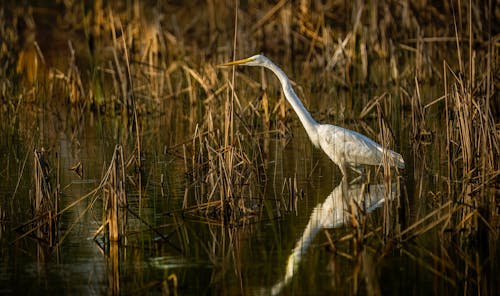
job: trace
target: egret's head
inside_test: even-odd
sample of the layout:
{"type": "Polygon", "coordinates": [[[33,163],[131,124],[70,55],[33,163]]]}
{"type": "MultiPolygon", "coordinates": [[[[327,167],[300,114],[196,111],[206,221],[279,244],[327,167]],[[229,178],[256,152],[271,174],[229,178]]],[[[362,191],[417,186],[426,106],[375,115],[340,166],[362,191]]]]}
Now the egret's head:
{"type": "Polygon", "coordinates": [[[246,66],[264,66],[270,61],[263,55],[258,54],[248,58],[234,61],[226,63],[219,65],[224,67],[227,66],[237,65],[246,66]]]}

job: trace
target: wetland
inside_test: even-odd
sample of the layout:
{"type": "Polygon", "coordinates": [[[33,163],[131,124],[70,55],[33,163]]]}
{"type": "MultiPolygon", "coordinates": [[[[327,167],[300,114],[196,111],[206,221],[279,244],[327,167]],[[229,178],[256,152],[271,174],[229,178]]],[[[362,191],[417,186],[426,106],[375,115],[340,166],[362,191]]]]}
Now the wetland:
{"type": "Polygon", "coordinates": [[[193,1],[37,1],[4,1],[0,6],[0,211],[0,294],[167,295],[316,295],[329,294],[360,295],[497,294],[499,269],[500,107],[498,92],[500,64],[500,9],[488,1],[444,1],[436,4],[425,1],[193,1]],[[405,169],[395,169],[385,165],[366,167],[361,174],[350,169],[345,177],[324,152],[313,146],[272,72],[257,67],[221,68],[217,65],[261,52],[286,71],[298,96],[317,122],[334,124],[359,132],[403,156],[405,169]]]}

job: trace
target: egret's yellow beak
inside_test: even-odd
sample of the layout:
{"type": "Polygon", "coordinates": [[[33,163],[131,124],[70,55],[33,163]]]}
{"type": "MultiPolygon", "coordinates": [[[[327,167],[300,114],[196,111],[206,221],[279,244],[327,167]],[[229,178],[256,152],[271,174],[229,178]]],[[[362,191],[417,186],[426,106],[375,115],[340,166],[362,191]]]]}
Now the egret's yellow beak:
{"type": "Polygon", "coordinates": [[[243,59],[230,62],[218,65],[220,67],[224,67],[236,65],[240,65],[245,64],[254,60],[255,59],[251,57],[249,58],[243,59]]]}

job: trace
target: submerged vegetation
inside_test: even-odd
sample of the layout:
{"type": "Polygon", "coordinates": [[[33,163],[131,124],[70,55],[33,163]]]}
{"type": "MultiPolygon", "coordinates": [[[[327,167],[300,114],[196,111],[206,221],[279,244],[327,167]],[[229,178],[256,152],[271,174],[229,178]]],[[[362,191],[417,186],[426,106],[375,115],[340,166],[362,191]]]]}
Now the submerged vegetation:
{"type": "MultiPolygon", "coordinates": [[[[330,228],[346,223],[343,233],[325,229],[318,243],[349,263],[330,262],[331,266],[347,269],[348,277],[331,272],[334,285],[347,281],[346,293],[379,294],[392,288],[381,286],[382,270],[407,259],[434,275],[434,292],[487,294],[497,292],[499,216],[500,107],[497,90],[500,68],[499,8],[490,1],[398,1],[210,1],[200,2],[96,1],[6,2],[0,6],[0,56],[1,168],[0,234],[3,251],[14,246],[26,253],[34,252],[31,244],[37,242],[37,260],[44,262],[54,253],[87,214],[97,221],[91,235],[106,255],[110,268],[109,291],[120,294],[120,247],[140,246],[155,256],[174,253],[185,259],[203,251],[216,272],[210,283],[215,291],[227,294],[244,293],[245,268],[239,258],[245,254],[244,242],[257,231],[253,224],[308,212],[299,210],[302,201],[324,193],[331,191],[332,184],[339,184],[341,174],[327,158],[316,154],[300,137],[303,133],[275,78],[264,72],[217,69],[219,63],[263,52],[288,72],[296,91],[315,118],[361,132],[403,155],[407,166],[401,176],[385,167],[370,169],[357,190],[358,197],[370,194],[369,188],[383,183],[385,201],[379,219],[370,217],[359,201],[348,203],[349,222],[328,224],[330,228]],[[222,285],[228,266],[232,267],[239,283],[227,289],[222,285]],[[202,233],[188,226],[186,221],[197,221],[210,229],[202,233]],[[192,240],[201,240],[201,248],[193,251],[192,240]]],[[[167,272],[159,281],[143,282],[134,288],[148,287],[174,293],[183,288],[177,273],[167,272]]],[[[282,274],[287,285],[298,268],[291,263],[282,274]]],[[[271,277],[276,269],[265,268],[264,274],[271,277]]],[[[325,258],[311,257],[307,265],[325,258]]],[[[301,281],[312,284],[305,272],[301,281]]],[[[159,266],[163,259],[154,259],[152,265],[159,266]]],[[[272,288],[275,277],[265,283],[272,288]]],[[[12,255],[3,255],[8,263],[12,255]]]]}

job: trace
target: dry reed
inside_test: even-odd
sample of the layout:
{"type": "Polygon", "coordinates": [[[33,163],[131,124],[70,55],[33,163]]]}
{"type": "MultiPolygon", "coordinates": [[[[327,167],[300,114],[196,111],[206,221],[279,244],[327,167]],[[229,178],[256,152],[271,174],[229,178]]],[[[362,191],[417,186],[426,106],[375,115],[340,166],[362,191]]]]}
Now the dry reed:
{"type": "Polygon", "coordinates": [[[33,234],[36,239],[45,243],[47,246],[52,247],[57,244],[59,239],[58,228],[58,216],[59,198],[57,188],[53,188],[54,185],[51,179],[51,169],[47,157],[47,152],[43,149],[39,150],[35,150],[33,154],[34,183],[33,196],[31,200],[32,204],[33,217],[28,221],[14,228],[14,230],[21,231],[23,229],[24,233],[17,237],[16,241],[33,234]],[[28,226],[28,230],[24,229],[28,226]]]}

